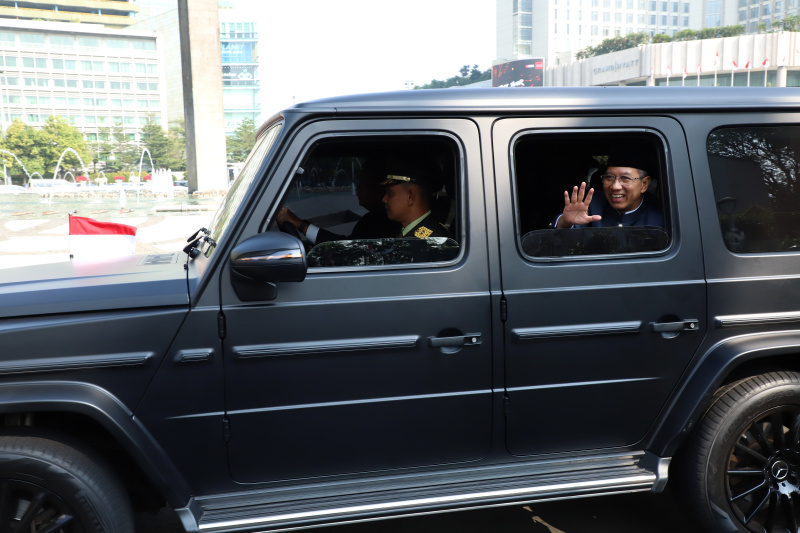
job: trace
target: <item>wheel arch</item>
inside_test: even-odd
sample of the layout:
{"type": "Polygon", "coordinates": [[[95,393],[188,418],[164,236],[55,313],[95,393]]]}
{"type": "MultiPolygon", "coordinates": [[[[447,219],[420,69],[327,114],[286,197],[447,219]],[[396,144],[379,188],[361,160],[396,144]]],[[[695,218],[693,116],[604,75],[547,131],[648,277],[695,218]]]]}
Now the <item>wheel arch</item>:
{"type": "Polygon", "coordinates": [[[190,490],[182,476],[163,450],[146,429],[126,406],[106,390],[94,385],[80,382],[32,382],[0,385],[0,417],[3,421],[3,429],[18,427],[40,430],[54,430],[72,441],[91,446],[84,435],[64,429],[63,419],[57,429],[48,415],[57,414],[72,420],[83,420],[102,429],[126,455],[126,459],[156,488],[172,508],[184,507],[190,503],[190,490]]]}
{"type": "Polygon", "coordinates": [[[800,331],[785,331],[779,332],[746,334],[728,338],[714,345],[704,353],[682,384],[650,438],[645,444],[645,448],[661,457],[673,457],[685,439],[710,406],[716,392],[725,385],[746,377],[775,370],[792,370],[800,372],[800,331]]]}

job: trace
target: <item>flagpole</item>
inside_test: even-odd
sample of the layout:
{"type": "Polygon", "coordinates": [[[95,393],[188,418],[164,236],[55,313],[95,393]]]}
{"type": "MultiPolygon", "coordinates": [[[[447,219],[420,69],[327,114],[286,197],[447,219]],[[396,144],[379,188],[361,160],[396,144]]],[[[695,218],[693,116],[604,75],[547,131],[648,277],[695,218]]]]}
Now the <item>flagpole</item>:
{"type": "Polygon", "coordinates": [[[702,69],[700,64],[698,64],[697,69],[698,67],[697,74],[697,86],[700,86],[700,76],[702,69]]]}
{"type": "Polygon", "coordinates": [[[747,67],[747,87],[750,87],[750,79],[751,65],[749,61],[748,60],[747,67]]]}

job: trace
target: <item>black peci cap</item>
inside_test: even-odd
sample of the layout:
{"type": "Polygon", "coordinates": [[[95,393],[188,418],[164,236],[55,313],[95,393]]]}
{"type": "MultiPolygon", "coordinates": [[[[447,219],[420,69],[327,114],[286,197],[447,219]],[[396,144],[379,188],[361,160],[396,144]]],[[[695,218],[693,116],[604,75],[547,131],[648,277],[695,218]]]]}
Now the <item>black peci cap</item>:
{"type": "Polygon", "coordinates": [[[404,183],[416,184],[425,187],[429,192],[434,193],[440,190],[443,186],[444,180],[438,167],[435,162],[425,159],[418,161],[413,154],[409,154],[408,158],[398,159],[391,161],[387,164],[385,179],[379,183],[386,186],[404,183]]]}
{"type": "Polygon", "coordinates": [[[650,157],[647,157],[646,152],[639,149],[623,148],[611,149],[607,160],[606,167],[626,167],[644,170],[647,174],[652,171],[654,167],[654,163],[650,157]]]}

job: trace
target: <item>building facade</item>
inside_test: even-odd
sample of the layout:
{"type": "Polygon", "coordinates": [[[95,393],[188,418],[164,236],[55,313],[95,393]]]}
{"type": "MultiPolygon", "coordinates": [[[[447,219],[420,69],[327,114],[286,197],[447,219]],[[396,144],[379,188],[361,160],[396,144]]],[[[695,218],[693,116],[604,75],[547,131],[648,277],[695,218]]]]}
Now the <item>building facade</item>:
{"type": "Polygon", "coordinates": [[[633,33],[662,34],[672,36],[683,30],[744,24],[747,33],[757,33],[771,27],[773,22],[800,13],[800,0],[497,0],[497,63],[543,56],[548,67],[570,62],[576,52],[589,46],[595,46],[606,39],[633,33]]]}
{"type": "Polygon", "coordinates": [[[1,125],[4,131],[15,118],[33,126],[40,126],[52,115],[63,117],[82,131],[87,141],[96,141],[106,127],[121,126],[128,141],[138,141],[140,129],[149,119],[161,124],[165,113],[163,92],[164,86],[160,66],[157,35],[153,33],[106,29],[98,25],[6,20],[0,19],[0,51],[2,102],[1,125]]]}
{"type": "Polygon", "coordinates": [[[43,2],[33,1],[18,1],[0,0],[0,19],[5,18],[20,20],[36,20],[100,24],[109,28],[125,28],[135,23],[139,7],[131,0],[76,0],[43,2]]]}
{"type": "Polygon", "coordinates": [[[545,85],[562,87],[577,86],[747,86],[772,87],[800,87],[800,32],[774,32],[765,34],[747,35],[725,38],[652,44],[553,66],[547,68],[545,85]]]}
{"type": "Polygon", "coordinates": [[[252,119],[258,127],[261,122],[261,101],[258,50],[258,36],[255,22],[247,20],[246,13],[235,9],[220,9],[220,31],[223,89],[223,104],[225,116],[225,127],[226,135],[232,134],[243,119],[252,119]]]}

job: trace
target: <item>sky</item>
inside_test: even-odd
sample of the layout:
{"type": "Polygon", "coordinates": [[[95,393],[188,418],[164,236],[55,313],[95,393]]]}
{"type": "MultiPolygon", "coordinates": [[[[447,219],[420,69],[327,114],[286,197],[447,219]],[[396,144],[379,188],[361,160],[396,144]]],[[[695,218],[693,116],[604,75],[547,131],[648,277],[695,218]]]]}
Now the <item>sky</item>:
{"type": "Polygon", "coordinates": [[[259,36],[260,77],[262,86],[262,118],[266,119],[274,113],[295,103],[332,96],[404,89],[407,80],[422,86],[434,79],[443,80],[457,74],[462,65],[477,65],[482,70],[490,68],[495,55],[495,0],[237,0],[235,6],[253,13],[259,36]]]}

